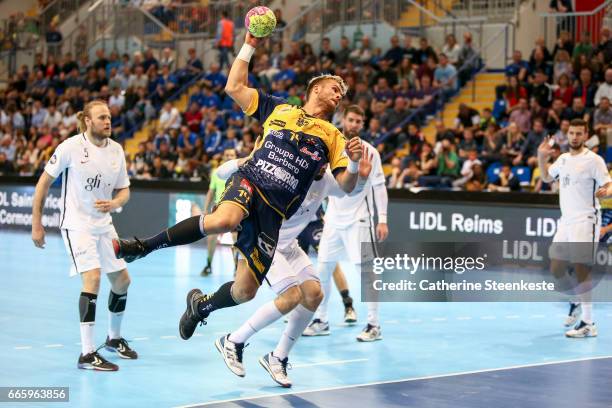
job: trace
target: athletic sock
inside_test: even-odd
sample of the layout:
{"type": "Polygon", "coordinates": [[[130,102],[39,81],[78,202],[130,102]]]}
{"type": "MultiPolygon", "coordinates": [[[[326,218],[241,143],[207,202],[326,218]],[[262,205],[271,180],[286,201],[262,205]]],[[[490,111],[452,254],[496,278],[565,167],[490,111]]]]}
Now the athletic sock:
{"type": "Polygon", "coordinates": [[[340,293],[345,308],[352,308],[353,306],[353,300],[349,295],[349,290],[347,289],[343,290],[341,290],[340,293]]]}
{"type": "Polygon", "coordinates": [[[81,292],[79,300],[80,327],[82,354],[85,355],[95,351],[94,338],[94,332],[95,318],[97,295],[95,294],[85,292],[81,292]]]}
{"type": "Polygon", "coordinates": [[[379,306],[378,302],[369,302],[367,303],[368,313],[367,320],[368,324],[370,324],[374,326],[378,326],[380,325],[379,320],[378,305],[379,306]]]}
{"type": "Polygon", "coordinates": [[[142,243],[149,252],[163,248],[187,244],[198,241],[207,235],[203,230],[203,215],[188,218],[165,230],[152,237],[142,240],[142,243]]]}
{"type": "Polygon", "coordinates": [[[281,360],[287,357],[289,353],[310,322],[314,314],[315,313],[305,308],[303,305],[299,304],[291,313],[289,317],[289,321],[286,326],[281,338],[273,352],[273,355],[281,360]]]}
{"type": "Polygon", "coordinates": [[[127,297],[127,293],[122,295],[118,295],[111,290],[109,296],[108,306],[109,310],[109,328],[108,335],[110,339],[117,339],[121,338],[120,333],[121,326],[123,315],[125,310],[127,297]]]}
{"type": "Polygon", "coordinates": [[[581,320],[588,324],[592,324],[593,322],[593,304],[590,302],[583,302],[582,305],[582,318],[581,320]]]}
{"type": "Polygon", "coordinates": [[[271,324],[284,315],[280,312],[275,304],[274,299],[264,304],[237,330],[231,333],[229,337],[229,341],[236,343],[245,343],[252,335],[271,324]]]}
{"type": "Polygon", "coordinates": [[[332,273],[335,267],[335,262],[326,262],[324,263],[319,263],[319,272],[321,287],[324,297],[319,306],[315,315],[315,318],[320,320],[323,322],[328,322],[328,304],[329,298],[331,294],[331,280],[332,273]]]}
{"type": "Polygon", "coordinates": [[[212,295],[206,300],[199,303],[198,306],[198,313],[201,318],[205,318],[212,312],[216,310],[228,307],[236,306],[238,304],[233,298],[231,292],[231,288],[234,282],[235,281],[231,281],[224,284],[212,295]]]}

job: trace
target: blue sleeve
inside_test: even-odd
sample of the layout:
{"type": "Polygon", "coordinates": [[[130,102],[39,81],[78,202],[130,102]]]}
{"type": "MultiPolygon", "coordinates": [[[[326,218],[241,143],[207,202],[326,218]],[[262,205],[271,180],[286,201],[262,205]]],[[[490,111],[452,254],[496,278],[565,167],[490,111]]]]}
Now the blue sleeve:
{"type": "Polygon", "coordinates": [[[265,121],[278,105],[287,104],[287,101],[281,98],[272,96],[261,91],[262,90],[257,90],[257,96],[253,100],[248,108],[245,113],[261,122],[265,121]]]}

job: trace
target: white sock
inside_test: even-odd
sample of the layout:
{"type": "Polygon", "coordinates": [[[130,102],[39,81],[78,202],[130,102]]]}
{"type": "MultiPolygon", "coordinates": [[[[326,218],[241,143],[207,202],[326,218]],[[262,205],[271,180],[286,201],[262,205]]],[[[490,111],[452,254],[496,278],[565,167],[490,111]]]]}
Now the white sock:
{"type": "Polygon", "coordinates": [[[379,303],[377,302],[368,302],[367,304],[368,312],[367,319],[367,323],[374,326],[379,326],[380,324],[379,319],[379,315],[378,311],[379,303]]]}
{"type": "Polygon", "coordinates": [[[278,309],[273,301],[270,301],[260,307],[239,329],[231,333],[229,337],[229,341],[236,343],[245,343],[252,335],[279,319],[283,314],[278,309]]]}
{"type": "Polygon", "coordinates": [[[593,304],[590,302],[583,302],[582,305],[582,321],[583,321],[588,324],[592,324],[593,322],[593,304]]]}
{"type": "Polygon", "coordinates": [[[318,268],[319,275],[321,286],[322,291],[324,295],[323,299],[317,310],[315,314],[315,318],[319,319],[323,322],[328,322],[328,303],[331,293],[332,274],[336,264],[335,262],[326,262],[324,263],[319,263],[318,268]]]}
{"type": "Polygon", "coordinates": [[[82,354],[85,355],[95,351],[96,348],[94,344],[94,330],[95,322],[88,322],[86,323],[81,323],[80,326],[81,342],[82,350],[82,354]]]}
{"type": "Polygon", "coordinates": [[[314,313],[304,307],[304,306],[300,304],[290,313],[290,318],[280,339],[276,347],[273,352],[274,356],[282,360],[287,357],[289,353],[308,325],[313,317],[314,313]]]}
{"type": "Polygon", "coordinates": [[[110,339],[120,339],[120,330],[123,316],[124,312],[114,313],[109,311],[109,328],[108,335],[110,339]]]}

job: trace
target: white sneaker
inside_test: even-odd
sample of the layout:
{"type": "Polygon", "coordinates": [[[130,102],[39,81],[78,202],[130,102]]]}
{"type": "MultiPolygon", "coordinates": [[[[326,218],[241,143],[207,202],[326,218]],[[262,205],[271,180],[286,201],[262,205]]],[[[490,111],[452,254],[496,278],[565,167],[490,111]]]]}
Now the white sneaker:
{"type": "Polygon", "coordinates": [[[368,323],[364,330],[356,337],[359,342],[370,342],[380,340],[382,340],[382,334],[380,326],[374,326],[368,323]]]}
{"type": "Polygon", "coordinates": [[[244,344],[240,343],[234,343],[229,340],[229,334],[216,340],[215,344],[217,349],[223,357],[225,363],[232,372],[238,376],[243,377],[245,376],[245,371],[242,360],[243,360],[243,354],[244,344]]]}
{"type": "Polygon", "coordinates": [[[319,319],[314,319],[310,324],[304,331],[302,336],[312,337],[310,336],[325,336],[330,334],[329,326],[328,322],[323,322],[319,319]]]}
{"type": "Polygon", "coordinates": [[[586,323],[582,320],[579,325],[572,329],[566,332],[566,337],[573,338],[596,337],[598,334],[597,329],[594,323],[586,323]]]}
{"type": "Polygon", "coordinates": [[[576,303],[570,302],[570,308],[568,316],[566,318],[564,323],[565,327],[568,327],[576,325],[580,318],[582,313],[581,305],[580,303],[576,303]]]}
{"type": "Polygon", "coordinates": [[[288,357],[282,360],[274,356],[273,353],[269,353],[259,359],[259,361],[263,368],[269,373],[273,380],[283,387],[288,388],[292,386],[291,380],[287,377],[288,357]]]}
{"type": "Polygon", "coordinates": [[[344,320],[344,322],[350,325],[354,324],[357,322],[357,318],[355,310],[351,307],[349,307],[345,309],[344,320]]]}

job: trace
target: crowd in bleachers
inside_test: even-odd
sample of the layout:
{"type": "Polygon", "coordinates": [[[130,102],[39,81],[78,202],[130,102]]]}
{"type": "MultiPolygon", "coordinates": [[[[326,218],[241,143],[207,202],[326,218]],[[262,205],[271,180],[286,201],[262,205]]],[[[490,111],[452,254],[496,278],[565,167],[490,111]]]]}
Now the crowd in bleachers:
{"type": "Polygon", "coordinates": [[[426,187],[430,186],[462,188],[471,191],[510,191],[527,190],[539,192],[555,190],[557,186],[540,182],[537,164],[537,148],[547,136],[552,136],[554,144],[551,162],[568,149],[567,131],[571,120],[577,118],[583,119],[589,124],[590,138],[586,143],[589,148],[605,156],[612,145],[612,110],[609,103],[612,98],[612,40],[610,30],[604,27],[598,44],[593,44],[588,33],[583,34],[579,42],[573,43],[568,32],[562,32],[552,51],[546,47],[543,39],[538,39],[527,60],[517,49],[505,70],[506,83],[497,86],[494,106],[479,111],[464,104],[460,105],[454,128],[446,129],[442,121],[437,122],[436,142],[434,146],[424,145],[414,153],[403,159],[393,158],[389,187],[415,186],[426,187]]]}
{"type": "Polygon", "coordinates": [[[202,72],[203,66],[193,50],[186,65],[177,70],[173,52],[169,49],[164,50],[159,61],[151,51],[120,56],[114,51],[107,56],[103,50],[98,49],[95,61],[90,61],[86,53],[76,59],[69,53],[57,59],[50,54],[45,61],[41,55],[37,55],[33,67],[21,66],[11,78],[7,88],[0,92],[0,174],[38,175],[57,145],[77,131],[76,113],[81,110],[86,102],[95,99],[107,100],[111,111],[113,132],[117,139],[130,134],[142,121],[154,119],[165,101],[179,91],[180,87],[202,72]]]}
{"type": "MultiPolygon", "coordinates": [[[[345,36],[334,50],[325,37],[317,54],[309,43],[295,42],[285,49],[273,42],[269,50],[259,49],[252,60],[248,82],[296,105],[302,105],[306,82],[318,72],[331,72],[342,76],[349,85],[348,95],[331,121],[339,127],[343,109],[349,104],[358,104],[366,113],[366,124],[361,137],[375,145],[390,165],[388,184],[389,188],[424,187],[501,191],[525,189],[546,190],[552,187],[538,182],[534,171],[536,150],[543,137],[554,133],[556,155],[567,150],[567,122],[576,116],[588,119],[596,136],[588,144],[604,152],[612,122],[609,100],[612,89],[612,69],[607,72],[612,46],[609,31],[604,29],[599,44],[590,44],[587,37],[575,45],[564,32],[553,50],[549,51],[539,39],[527,61],[517,50],[506,70],[507,82],[497,88],[498,98],[493,106],[480,112],[462,104],[453,128],[445,128],[443,121],[437,121],[434,144],[425,140],[420,128],[439,110],[441,97],[450,98],[480,64],[470,34],[466,32],[460,43],[450,34],[445,43],[434,47],[425,38],[393,37],[385,51],[373,46],[367,36],[355,45],[345,36]]],[[[0,173],[38,174],[56,145],[76,131],[75,114],[89,98],[102,98],[110,101],[114,133],[118,135],[144,120],[159,118],[155,127],[147,126],[149,137],[127,161],[130,177],[145,179],[207,179],[211,170],[218,162],[224,149],[235,148],[240,156],[248,155],[262,129],[257,122],[246,117],[224,92],[227,72],[214,63],[205,71],[194,50],[190,50],[186,64],[176,67],[176,57],[170,49],[158,60],[149,52],[121,56],[99,52],[95,61],[65,55],[59,61],[38,59],[34,67],[22,67],[12,80],[8,90],[0,95],[0,173]],[[167,101],[167,97],[200,72],[201,76],[183,113],[167,101]]]]}
{"type": "MultiPolygon", "coordinates": [[[[316,55],[311,44],[294,42],[284,52],[278,43],[273,43],[270,53],[262,48],[253,58],[249,78],[251,86],[261,88],[296,105],[302,105],[306,85],[309,79],[318,72],[333,72],[343,77],[349,85],[349,92],[342,106],[332,120],[339,127],[343,109],[349,104],[359,104],[366,113],[366,126],[361,137],[373,143],[387,132],[392,135],[377,147],[384,155],[391,155],[398,148],[411,143],[415,152],[424,141],[417,129],[436,108],[434,93],[441,88],[450,95],[458,87],[457,68],[450,62],[451,58],[458,67],[474,54],[469,33],[463,45],[453,44],[450,50],[451,57],[436,52],[425,39],[419,40],[419,47],[413,47],[413,39],[392,37],[390,47],[384,52],[371,46],[370,39],[365,36],[358,47],[352,47],[348,38],[342,38],[340,49],[331,49],[329,38],[323,39],[320,52],[316,55]],[[409,127],[405,119],[422,106],[422,114],[412,116],[413,122],[409,127]]],[[[138,154],[130,161],[129,166],[132,176],[138,178],[181,178],[205,177],[226,148],[236,148],[240,157],[249,154],[257,137],[261,132],[259,124],[246,118],[241,110],[223,91],[226,80],[226,72],[220,70],[219,64],[213,64],[190,97],[185,112],[180,112],[169,104],[163,108],[157,128],[152,129],[148,141],[140,144],[138,154]]]]}

